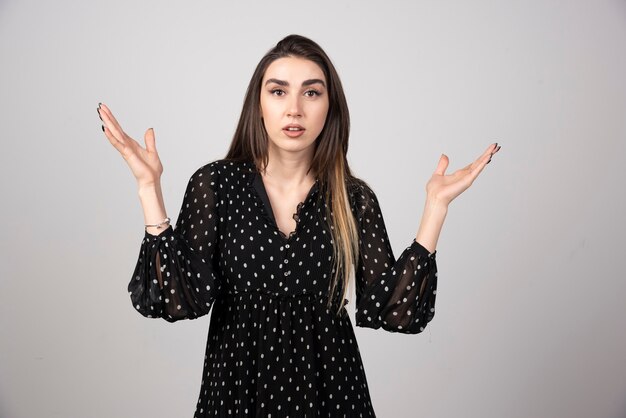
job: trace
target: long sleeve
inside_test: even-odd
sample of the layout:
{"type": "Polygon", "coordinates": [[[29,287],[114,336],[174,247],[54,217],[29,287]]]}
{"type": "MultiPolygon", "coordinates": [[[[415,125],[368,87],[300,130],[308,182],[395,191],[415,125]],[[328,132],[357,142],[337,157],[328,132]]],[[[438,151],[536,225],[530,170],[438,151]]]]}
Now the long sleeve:
{"type": "Polygon", "coordinates": [[[364,183],[354,191],[355,212],[360,230],[360,258],[355,272],[356,286],[356,310],[355,317],[357,326],[377,329],[381,327],[387,331],[414,334],[421,333],[434,316],[437,281],[436,251],[431,253],[414,239],[404,250],[397,260],[394,256],[378,201],[372,189],[364,183]]]}
{"type": "Polygon", "coordinates": [[[188,182],[181,209],[174,229],[171,224],[158,236],[145,232],[140,248],[139,257],[128,288],[131,300],[136,310],[144,316],[151,318],[162,318],[170,322],[182,319],[193,319],[207,314],[220,290],[220,280],[218,271],[219,219],[218,210],[220,203],[217,193],[217,183],[218,169],[215,164],[209,163],[197,169],[188,182]]]}

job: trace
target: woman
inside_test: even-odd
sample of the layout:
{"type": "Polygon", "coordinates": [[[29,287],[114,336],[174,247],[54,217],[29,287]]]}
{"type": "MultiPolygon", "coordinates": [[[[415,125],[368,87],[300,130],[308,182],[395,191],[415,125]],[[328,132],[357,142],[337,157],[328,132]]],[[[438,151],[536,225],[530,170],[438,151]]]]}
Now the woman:
{"type": "Polygon", "coordinates": [[[493,143],[476,161],[451,175],[444,175],[449,161],[444,154],[427,186],[426,205],[416,237],[398,258],[394,257],[376,195],[367,183],[353,176],[347,162],[349,115],[340,80],[329,58],[314,41],[292,34],[283,39],[261,59],[250,81],[237,129],[226,157],[201,166],[190,178],[174,229],[166,216],[160,185],[162,170],[152,128],[145,133],[145,149],[124,133],[108,107],[101,104],[98,110],[106,137],[125,159],[137,180],[146,226],[138,261],[128,288],[134,306],[142,315],[172,322],[206,315],[213,306],[201,388],[195,417],[233,415],[258,416],[375,416],[359,351],[345,304],[351,279],[356,285],[356,325],[410,334],[420,333],[433,317],[437,279],[435,248],[450,202],[469,187],[500,147],[493,143]]]}

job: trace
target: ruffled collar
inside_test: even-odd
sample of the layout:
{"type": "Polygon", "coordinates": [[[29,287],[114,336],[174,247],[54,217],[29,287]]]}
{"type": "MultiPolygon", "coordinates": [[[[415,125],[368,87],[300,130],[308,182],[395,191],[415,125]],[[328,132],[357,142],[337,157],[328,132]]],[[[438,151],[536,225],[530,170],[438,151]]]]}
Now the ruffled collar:
{"type": "Polygon", "coordinates": [[[315,182],[311,187],[305,199],[298,203],[296,210],[293,214],[293,218],[296,222],[296,228],[288,236],[278,228],[268,195],[260,174],[254,163],[247,161],[248,169],[248,173],[247,186],[255,200],[263,216],[281,238],[288,241],[293,239],[298,233],[301,228],[302,222],[302,217],[301,215],[303,208],[309,205],[317,194],[319,190],[319,179],[316,178],[315,182]]]}

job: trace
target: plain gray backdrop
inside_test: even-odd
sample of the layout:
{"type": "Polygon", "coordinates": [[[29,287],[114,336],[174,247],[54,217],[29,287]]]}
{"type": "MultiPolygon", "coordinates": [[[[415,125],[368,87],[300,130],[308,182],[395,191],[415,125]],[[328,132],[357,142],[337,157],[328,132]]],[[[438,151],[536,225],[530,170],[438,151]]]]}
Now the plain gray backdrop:
{"type": "MultiPolygon", "coordinates": [[[[0,0],[0,109],[2,220],[0,279],[0,416],[8,418],[55,417],[192,417],[198,395],[209,317],[175,323],[141,317],[133,308],[126,290],[145,230],[135,180],[123,159],[103,135],[95,108],[101,100],[109,105],[127,132],[142,143],[145,130],[152,126],[165,171],[162,180],[167,211],[175,222],[188,178],[200,166],[225,155],[239,116],[246,86],[260,57],[283,37],[293,32],[313,38],[327,51],[342,77],[352,116],[349,161],[354,172],[371,184],[378,195],[396,257],[417,233],[425,196],[425,186],[443,152],[450,157],[449,173],[468,164],[496,140],[503,147],[470,188],[452,203],[437,247],[439,274],[436,316],[423,333],[414,336],[356,327],[375,410],[380,417],[581,417],[626,417],[626,322],[624,157],[626,149],[626,3],[618,0],[560,1],[324,1],[306,2],[40,1],[0,0]]],[[[353,321],[354,297],[348,309],[353,321]]]]}

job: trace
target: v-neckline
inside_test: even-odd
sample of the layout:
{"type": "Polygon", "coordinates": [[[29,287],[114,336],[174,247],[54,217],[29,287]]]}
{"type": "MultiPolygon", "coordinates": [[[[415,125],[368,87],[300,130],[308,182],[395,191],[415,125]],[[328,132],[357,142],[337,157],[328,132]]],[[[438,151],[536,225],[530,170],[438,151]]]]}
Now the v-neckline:
{"type": "Polygon", "coordinates": [[[271,222],[273,227],[283,241],[289,241],[295,237],[299,229],[301,216],[300,217],[302,208],[318,188],[318,180],[317,178],[310,188],[304,200],[298,203],[295,211],[292,216],[296,221],[296,228],[288,234],[285,234],[278,226],[270,199],[260,174],[257,170],[253,170],[251,185],[263,204],[267,217],[271,222]]]}

